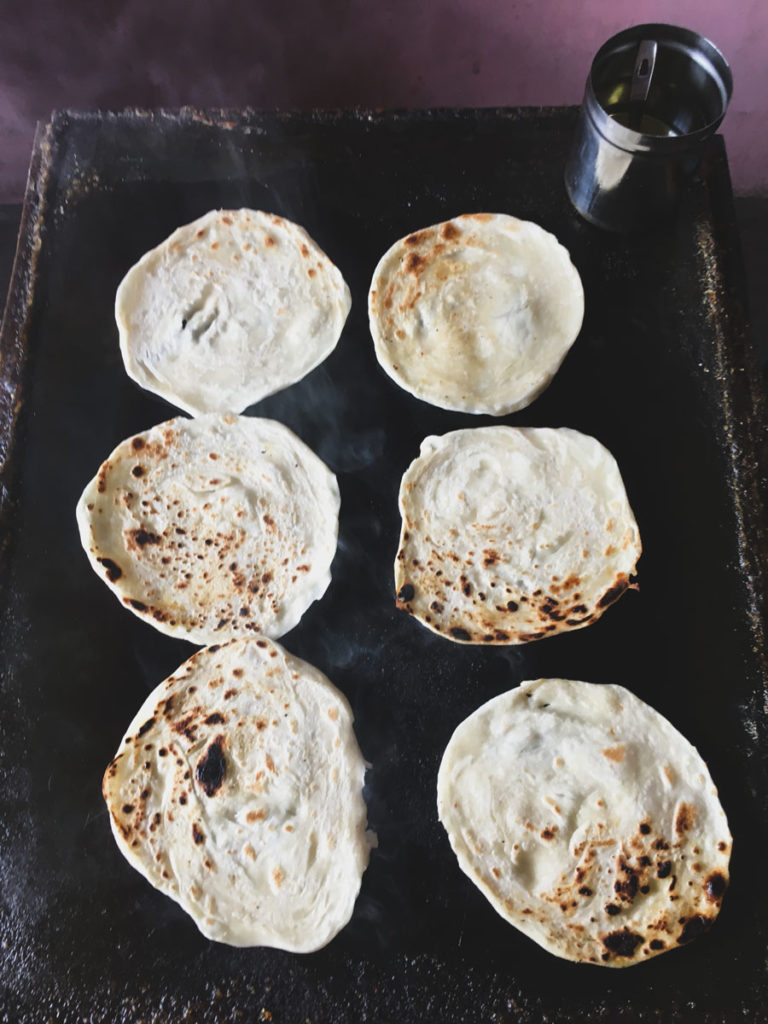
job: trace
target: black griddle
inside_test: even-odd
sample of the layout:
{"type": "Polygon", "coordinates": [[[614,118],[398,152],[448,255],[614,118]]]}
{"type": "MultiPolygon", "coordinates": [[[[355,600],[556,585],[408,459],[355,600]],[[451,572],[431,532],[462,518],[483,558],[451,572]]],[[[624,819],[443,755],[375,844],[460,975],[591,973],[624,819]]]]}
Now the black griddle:
{"type": "Polygon", "coordinates": [[[764,418],[754,355],[746,340],[742,271],[723,142],[714,138],[677,214],[659,231],[629,238],[603,233],[578,218],[567,201],[561,177],[576,115],[572,108],[388,113],[127,112],[120,114],[55,114],[36,140],[11,293],[0,343],[0,993],[3,1021],[391,1022],[694,1021],[768,1020],[765,851],[768,847],[764,620],[768,550],[763,519],[766,473],[764,418]],[[337,350],[304,380],[250,410],[286,422],[337,472],[342,496],[339,546],[329,591],[282,641],[289,650],[319,666],[351,700],[361,749],[372,764],[366,786],[370,824],[379,836],[351,922],[325,950],[305,956],[209,943],[171,900],[153,890],[122,858],[112,839],[100,788],[102,773],[145,695],[195,650],[160,634],[124,610],[91,571],[78,540],[73,509],[83,486],[118,441],[178,412],[134,385],[123,372],[113,315],[114,292],[128,266],[177,227],[216,206],[272,210],[303,225],[343,272],[352,290],[353,307],[337,350]],[[471,211],[501,211],[538,222],[567,246],[586,286],[586,315],[581,335],[549,389],[527,409],[500,420],[515,425],[569,426],[597,436],[617,457],[641,531],[640,592],[629,593],[589,628],[517,648],[460,646],[433,635],[394,607],[392,567],[399,533],[397,483],[425,435],[497,421],[432,408],[400,390],[378,367],[367,327],[367,291],[375,262],[396,238],[423,226],[471,211]],[[624,972],[569,963],[550,956],[503,921],[459,869],[435,811],[435,782],[442,752],[456,724],[490,697],[539,675],[624,684],[670,719],[698,748],[711,768],[735,836],[731,886],[715,928],[685,947],[624,972]]]}

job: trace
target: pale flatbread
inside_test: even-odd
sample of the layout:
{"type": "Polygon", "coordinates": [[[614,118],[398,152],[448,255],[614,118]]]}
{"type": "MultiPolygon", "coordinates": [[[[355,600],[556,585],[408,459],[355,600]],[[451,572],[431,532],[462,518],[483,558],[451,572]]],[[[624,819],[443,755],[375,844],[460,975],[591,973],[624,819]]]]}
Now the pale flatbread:
{"type": "Polygon", "coordinates": [[[728,825],[707,767],[693,746],[661,715],[622,687],[544,678],[521,686],[486,703],[457,728],[445,750],[438,776],[438,812],[462,869],[504,918],[550,952],[566,959],[618,967],[635,964],[693,939],[712,925],[728,883],[731,840],[728,825]]]}
{"type": "Polygon", "coordinates": [[[615,459],[596,439],[567,428],[514,428],[502,425],[457,431],[423,440],[420,454],[403,476],[399,498],[403,527],[394,571],[398,604],[430,629],[459,643],[520,644],[591,624],[631,585],[642,544],[615,459]]]}
{"type": "Polygon", "coordinates": [[[320,671],[264,638],[248,638],[201,650],[151,693],[134,719],[104,777],[103,788],[117,845],[131,864],[156,887],[179,903],[206,937],[237,946],[267,945],[296,952],[309,952],[327,944],[351,917],[370,849],[362,791],[365,766],[354,735],[349,704],[320,671]]]}
{"type": "Polygon", "coordinates": [[[339,496],[337,481],[322,461],[287,428],[272,420],[211,414],[194,419],[176,418],[120,443],[85,489],[76,510],[82,544],[95,571],[130,610],[161,631],[200,644],[218,642],[255,632],[277,638],[295,626],[306,609],[326,591],[337,543],[339,496]]]}
{"type": "Polygon", "coordinates": [[[125,370],[138,384],[193,415],[206,412],[237,412],[301,379],[330,354],[338,340],[351,305],[350,292],[341,274],[301,227],[272,213],[244,209],[213,211],[176,231],[129,270],[118,289],[115,309],[125,370]]]}
{"type": "Polygon", "coordinates": [[[585,304],[581,280],[566,250],[554,236],[535,224],[502,214],[467,214],[416,232],[396,242],[382,257],[375,270],[369,294],[369,321],[377,357],[384,370],[404,389],[428,403],[451,410],[504,415],[529,405],[548,385],[580,331],[585,304]]]}

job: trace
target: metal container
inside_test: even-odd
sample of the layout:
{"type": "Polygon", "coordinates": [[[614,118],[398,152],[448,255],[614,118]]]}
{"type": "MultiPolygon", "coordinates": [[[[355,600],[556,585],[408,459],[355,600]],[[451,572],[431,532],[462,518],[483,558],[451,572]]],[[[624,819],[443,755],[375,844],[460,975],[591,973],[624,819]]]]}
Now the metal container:
{"type": "Polygon", "coordinates": [[[577,129],[566,167],[565,180],[568,195],[579,213],[600,227],[624,232],[656,223],[674,208],[686,180],[696,168],[707,141],[721,123],[732,93],[732,75],[725,57],[709,40],[688,29],[662,24],[644,24],[627,29],[608,40],[595,55],[587,81],[577,129]]]}

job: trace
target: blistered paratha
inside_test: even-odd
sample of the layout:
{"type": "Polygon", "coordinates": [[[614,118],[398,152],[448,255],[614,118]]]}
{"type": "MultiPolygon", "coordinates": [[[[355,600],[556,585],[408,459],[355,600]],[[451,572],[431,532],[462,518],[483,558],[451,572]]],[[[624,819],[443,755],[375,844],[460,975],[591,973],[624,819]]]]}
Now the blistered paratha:
{"type": "Polygon", "coordinates": [[[103,788],[117,845],[131,864],[157,888],[179,902],[206,937],[238,946],[268,945],[296,952],[312,951],[328,943],[351,917],[370,849],[362,791],[365,766],[354,735],[349,704],[321,672],[264,638],[249,638],[201,650],[151,693],[134,719],[104,777],[103,788]]]}
{"type": "Polygon", "coordinates": [[[548,385],[580,331],[584,309],[583,287],[566,249],[552,235],[535,224],[502,214],[467,214],[416,232],[396,242],[382,257],[375,270],[369,294],[369,321],[377,357],[384,370],[404,389],[423,400],[446,409],[501,415],[526,407],[548,385]]]}
{"type": "Polygon", "coordinates": [[[203,645],[256,632],[277,638],[296,625],[306,609],[326,591],[337,542],[339,495],[336,479],[322,461],[286,427],[272,420],[211,414],[194,419],[176,418],[126,440],[115,449],[85,489],[76,509],[81,541],[95,571],[129,609],[162,631],[203,645]]]}
{"type": "Polygon", "coordinates": [[[340,272],[300,226],[273,214],[243,209],[213,211],[177,230],[130,269],[117,290],[116,311],[121,351],[127,373],[140,385],[190,413],[237,412],[300,379],[329,355],[338,341],[350,307],[350,294],[340,272]]]}
{"type": "Polygon", "coordinates": [[[728,883],[731,836],[708,769],[697,751],[664,717],[622,687],[549,679],[529,682],[488,702],[458,726],[444,753],[438,777],[438,811],[461,867],[503,917],[553,954],[572,960],[623,968],[693,940],[713,923],[728,883]]]}
{"type": "Polygon", "coordinates": [[[496,644],[522,643],[591,624],[630,586],[641,547],[639,534],[615,459],[596,439],[570,429],[491,427],[461,430],[424,440],[419,456],[403,475],[399,498],[403,526],[395,566],[396,603],[432,630],[457,642],[496,644]]]}

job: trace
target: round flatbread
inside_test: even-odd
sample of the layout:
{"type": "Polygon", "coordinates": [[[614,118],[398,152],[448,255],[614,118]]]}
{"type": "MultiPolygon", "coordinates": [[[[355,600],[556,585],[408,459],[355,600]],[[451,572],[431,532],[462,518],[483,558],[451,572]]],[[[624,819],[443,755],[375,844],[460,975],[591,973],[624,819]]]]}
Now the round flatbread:
{"type": "Polygon", "coordinates": [[[377,358],[386,372],[404,389],[424,401],[446,409],[501,416],[529,405],[547,387],[581,329],[584,310],[583,285],[566,249],[550,234],[535,224],[502,214],[467,214],[410,234],[393,245],[377,264],[369,294],[369,321],[377,358]]]}
{"type": "Polygon", "coordinates": [[[461,643],[511,644],[522,643],[591,624],[629,587],[641,550],[640,537],[616,462],[596,439],[569,429],[490,427],[461,430],[423,440],[419,456],[403,475],[399,498],[403,526],[395,566],[396,603],[433,631],[461,643]]]}
{"type": "Polygon", "coordinates": [[[104,777],[103,789],[117,846],[132,865],[157,888],[178,902],[206,937],[237,946],[267,945],[295,952],[308,952],[326,945],[350,919],[368,860],[370,846],[362,791],[365,766],[354,735],[349,704],[320,671],[264,638],[248,638],[201,650],[151,693],[134,719],[104,777]]]}
{"type": "Polygon", "coordinates": [[[694,939],[714,922],[728,884],[731,835],[708,769],[697,751],[664,717],[622,687],[552,679],[529,682],[484,704],[457,728],[444,753],[438,776],[438,811],[460,865],[501,916],[553,954],[571,960],[616,967],[630,966],[694,939]]]}
{"type": "Polygon", "coordinates": [[[163,632],[205,645],[255,632],[277,638],[295,626],[308,606],[326,591],[337,543],[339,496],[337,481],[322,461],[286,427],[272,420],[211,414],[194,419],[176,418],[120,443],[85,489],[76,509],[81,541],[95,571],[130,610],[163,632]]]}
{"type": "Polygon", "coordinates": [[[122,355],[128,375],[140,385],[193,415],[206,412],[237,412],[301,379],[330,354],[338,341],[351,305],[350,292],[339,271],[301,227],[272,213],[243,209],[214,211],[177,230],[130,269],[117,290],[115,310],[122,355]]]}

